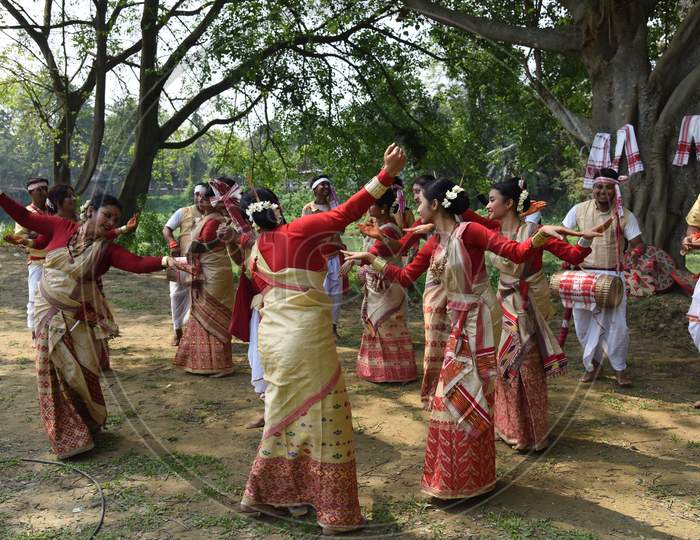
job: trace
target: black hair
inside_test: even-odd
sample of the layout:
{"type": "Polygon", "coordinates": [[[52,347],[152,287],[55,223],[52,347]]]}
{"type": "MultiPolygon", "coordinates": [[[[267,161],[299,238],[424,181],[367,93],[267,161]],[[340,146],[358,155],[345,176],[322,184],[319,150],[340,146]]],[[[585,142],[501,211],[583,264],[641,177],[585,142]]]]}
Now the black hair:
{"type": "MultiPolygon", "coordinates": [[[[259,201],[267,201],[279,205],[279,200],[274,192],[266,188],[257,188],[254,190],[249,190],[243,193],[240,202],[241,211],[247,216],[247,210],[250,205],[259,201]]],[[[264,230],[273,230],[280,224],[276,219],[273,210],[269,209],[268,210],[255,212],[252,217],[255,224],[264,230]]]]}
{"type": "Polygon", "coordinates": [[[382,208],[386,208],[390,209],[396,200],[396,195],[393,189],[389,188],[385,192],[381,197],[376,200],[374,204],[378,207],[382,208]]]}
{"type": "Polygon", "coordinates": [[[506,199],[511,199],[513,202],[513,209],[517,212],[523,212],[529,209],[531,202],[529,194],[524,201],[522,208],[518,208],[521,194],[527,188],[523,180],[523,188],[520,187],[521,178],[517,177],[514,177],[504,181],[495,183],[490,187],[496,190],[506,199]]]}
{"type": "Polygon", "coordinates": [[[594,171],[594,179],[597,177],[606,177],[611,178],[617,180],[619,179],[619,173],[611,168],[602,168],[594,171]]]}
{"type": "Polygon", "coordinates": [[[423,188],[428,184],[433,182],[437,179],[432,175],[428,174],[418,176],[414,181],[413,183],[414,187],[416,185],[422,188],[423,188]]]}
{"type": "Polygon", "coordinates": [[[51,203],[56,211],[58,211],[59,207],[63,204],[64,200],[68,197],[71,192],[75,195],[75,192],[73,187],[69,185],[55,185],[49,190],[48,194],[48,198],[51,203]]]}
{"type": "Polygon", "coordinates": [[[402,178],[398,176],[397,175],[394,179],[394,185],[397,185],[401,187],[402,189],[404,186],[404,182],[402,178]]]}
{"type": "Polygon", "coordinates": [[[450,200],[450,205],[446,208],[441,204],[445,201],[447,192],[456,186],[455,182],[445,179],[440,179],[426,184],[422,187],[425,198],[430,202],[437,200],[439,205],[447,212],[454,215],[462,215],[469,207],[469,199],[465,191],[460,191],[455,198],[450,200]]]}
{"type": "Polygon", "coordinates": [[[204,195],[207,198],[213,197],[216,195],[211,184],[207,183],[207,185],[206,183],[207,189],[204,195]]]}
{"type": "Polygon", "coordinates": [[[316,181],[322,178],[325,178],[330,184],[330,180],[327,174],[321,174],[316,176],[309,181],[309,186],[310,190],[311,188],[316,181]]]}
{"type": "Polygon", "coordinates": [[[119,199],[111,195],[102,192],[96,191],[91,197],[87,205],[95,210],[107,206],[114,206],[122,210],[123,206],[119,199]]]}

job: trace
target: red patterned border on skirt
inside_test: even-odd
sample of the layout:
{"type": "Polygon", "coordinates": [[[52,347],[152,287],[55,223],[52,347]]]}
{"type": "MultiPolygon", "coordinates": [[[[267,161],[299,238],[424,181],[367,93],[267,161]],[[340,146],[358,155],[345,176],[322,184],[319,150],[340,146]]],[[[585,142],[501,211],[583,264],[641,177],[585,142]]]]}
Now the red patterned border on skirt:
{"type": "Polygon", "coordinates": [[[277,506],[311,505],[316,509],[319,525],[324,526],[354,526],[363,523],[359,505],[355,461],[336,464],[320,462],[304,455],[293,459],[287,459],[283,457],[270,458],[256,457],[245,488],[244,500],[277,506]]]}

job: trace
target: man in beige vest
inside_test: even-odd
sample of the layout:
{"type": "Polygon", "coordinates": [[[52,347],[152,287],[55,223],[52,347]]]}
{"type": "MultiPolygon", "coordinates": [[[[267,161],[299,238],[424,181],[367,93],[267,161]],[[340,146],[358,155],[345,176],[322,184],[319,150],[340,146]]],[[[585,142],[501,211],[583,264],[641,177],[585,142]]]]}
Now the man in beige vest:
{"type": "MultiPolygon", "coordinates": [[[[43,266],[46,253],[45,250],[36,250],[32,248],[27,248],[28,258],[28,292],[27,315],[27,326],[31,329],[33,334],[34,324],[33,320],[34,308],[34,301],[43,272],[43,266]]],[[[26,208],[28,211],[43,214],[47,213],[46,204],[49,182],[46,178],[35,177],[31,177],[27,180],[26,188],[30,195],[32,202],[26,208]]],[[[36,234],[16,223],[14,235],[24,239],[31,239],[37,236],[36,234]]]]}
{"type": "MultiPolygon", "coordinates": [[[[617,308],[604,308],[598,307],[593,311],[587,309],[574,307],[573,312],[576,333],[583,350],[583,364],[586,372],[580,380],[584,382],[593,382],[602,371],[603,354],[606,353],[620,386],[631,386],[631,380],[626,372],[626,362],[629,346],[629,332],[626,320],[626,294],[617,308]]],[[[602,238],[594,238],[592,244],[592,252],[581,265],[582,269],[591,272],[616,275],[621,274],[621,263],[624,253],[624,240],[627,240],[628,246],[637,257],[645,251],[637,218],[627,209],[623,209],[623,216],[620,229],[614,224],[606,230],[602,238]],[[622,234],[618,236],[617,230],[621,230],[622,234]]],[[[610,219],[616,212],[616,187],[620,183],[618,173],[612,169],[604,168],[599,171],[594,180],[591,199],[576,205],[569,211],[563,221],[564,226],[572,229],[585,230],[610,219]]]]}
{"type": "MultiPolygon", "coordinates": [[[[192,231],[197,223],[202,217],[203,206],[206,202],[204,196],[209,186],[205,183],[197,183],[194,189],[194,204],[177,210],[169,219],[165,225],[162,232],[170,251],[172,257],[185,256],[188,251],[192,241],[192,231]],[[175,229],[179,229],[179,237],[175,240],[174,233],[175,229]]],[[[182,335],[183,329],[190,307],[190,289],[188,285],[171,281],[170,286],[171,314],[175,333],[172,342],[172,346],[178,346],[182,335]]]]}

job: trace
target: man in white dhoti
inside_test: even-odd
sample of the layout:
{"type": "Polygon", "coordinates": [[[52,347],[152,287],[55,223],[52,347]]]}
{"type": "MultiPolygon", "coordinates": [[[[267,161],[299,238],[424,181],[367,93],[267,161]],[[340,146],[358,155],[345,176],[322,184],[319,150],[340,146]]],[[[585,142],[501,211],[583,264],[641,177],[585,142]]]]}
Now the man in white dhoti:
{"type": "MultiPolygon", "coordinates": [[[[634,256],[642,255],[645,249],[637,219],[628,209],[624,209],[619,200],[619,184],[625,179],[612,169],[604,168],[599,171],[593,180],[592,198],[573,207],[563,220],[564,226],[574,229],[585,230],[615,217],[613,224],[601,237],[592,240],[592,253],[581,264],[582,270],[598,273],[621,275],[625,239],[634,256]]],[[[602,371],[604,353],[606,353],[620,386],[631,386],[631,380],[626,371],[629,345],[629,332],[626,320],[626,293],[617,308],[604,308],[597,306],[593,311],[574,307],[573,314],[577,337],[583,349],[583,364],[586,372],[580,380],[584,382],[593,382],[602,371]]]]}
{"type": "MultiPolygon", "coordinates": [[[[684,252],[700,248],[700,197],[699,195],[686,218],[687,226],[686,236],[683,240],[682,244],[684,252]]],[[[695,287],[690,308],[687,315],[689,324],[688,329],[691,337],[696,347],[700,352],[700,280],[698,280],[695,287]]],[[[694,403],[693,407],[700,410],[700,400],[694,403]]]]}
{"type": "MultiPolygon", "coordinates": [[[[327,266],[327,273],[323,284],[325,290],[332,302],[332,311],[333,333],[338,337],[337,330],[343,291],[343,278],[340,270],[341,266],[340,250],[344,248],[340,235],[335,235],[328,243],[333,245],[334,249],[330,249],[326,254],[327,266]]],[[[310,187],[314,194],[315,200],[303,206],[302,215],[307,215],[327,211],[338,206],[338,201],[329,179],[323,174],[311,180],[310,187]]]]}
{"type": "MultiPolygon", "coordinates": [[[[43,272],[43,266],[46,253],[45,250],[38,250],[31,248],[27,248],[28,259],[27,263],[28,277],[27,327],[33,331],[31,332],[34,338],[34,324],[33,320],[34,308],[34,301],[43,272]]],[[[30,195],[32,202],[25,208],[31,212],[43,214],[47,213],[46,203],[47,199],[49,182],[46,178],[35,177],[31,177],[27,180],[26,188],[30,195]]],[[[16,223],[14,232],[15,236],[25,239],[32,239],[37,235],[16,223]]]]}
{"type": "MultiPolygon", "coordinates": [[[[194,189],[194,205],[181,208],[174,212],[165,225],[162,232],[170,251],[172,257],[185,256],[188,251],[192,241],[192,232],[196,224],[202,217],[202,207],[207,189],[207,183],[197,183],[194,189]],[[179,229],[179,237],[175,239],[174,234],[175,229],[179,229]]],[[[178,346],[180,341],[190,307],[190,288],[187,284],[171,281],[169,285],[170,289],[171,312],[173,325],[175,333],[172,342],[172,346],[178,346]]]]}

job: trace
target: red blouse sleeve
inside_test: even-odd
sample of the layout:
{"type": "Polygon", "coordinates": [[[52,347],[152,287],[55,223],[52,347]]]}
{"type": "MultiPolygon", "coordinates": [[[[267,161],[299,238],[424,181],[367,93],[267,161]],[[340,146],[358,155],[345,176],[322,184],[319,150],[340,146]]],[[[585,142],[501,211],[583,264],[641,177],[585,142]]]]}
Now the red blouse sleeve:
{"type": "Polygon", "coordinates": [[[212,241],[217,238],[216,232],[218,228],[221,223],[215,219],[211,219],[206,223],[204,224],[197,240],[202,243],[207,243],[212,241]]]}
{"type": "Polygon", "coordinates": [[[106,254],[107,263],[111,266],[115,267],[119,269],[134,273],[148,273],[162,270],[162,257],[149,256],[141,257],[130,252],[121,246],[116,244],[110,243],[107,249],[106,254]]]}
{"type": "Polygon", "coordinates": [[[500,230],[500,221],[487,218],[482,216],[473,210],[468,208],[461,216],[463,221],[469,221],[477,223],[489,229],[494,230],[500,230]]]}
{"type": "Polygon", "coordinates": [[[51,238],[55,229],[64,221],[70,221],[57,216],[52,216],[31,212],[15,201],[15,200],[3,193],[0,193],[0,205],[11,218],[25,228],[47,236],[51,238]]]}
{"type": "MultiPolygon", "coordinates": [[[[385,243],[380,240],[376,240],[369,252],[381,257],[389,257],[398,256],[398,253],[395,254],[385,243]]],[[[394,240],[400,241],[400,235],[392,228],[383,232],[385,236],[394,240]]],[[[400,247],[399,253],[403,252],[403,247],[400,247]]]]}
{"type": "Polygon", "coordinates": [[[392,264],[388,264],[384,270],[384,274],[389,280],[397,282],[405,288],[410,287],[429,267],[432,254],[437,244],[437,237],[433,235],[419,251],[414,258],[406,267],[402,268],[392,264]]]}
{"type": "Polygon", "coordinates": [[[465,229],[462,239],[466,247],[474,246],[485,251],[490,251],[498,255],[517,263],[526,262],[537,248],[533,247],[531,237],[520,243],[510,240],[491,230],[477,223],[470,223],[465,229]]]}
{"type": "MultiPolygon", "coordinates": [[[[351,223],[358,220],[366,212],[376,199],[363,187],[344,203],[329,211],[303,216],[291,222],[287,229],[289,233],[307,236],[314,234],[334,232],[342,232],[351,223]]],[[[389,176],[382,170],[376,177],[384,186],[390,186],[395,179],[389,176]]]]}
{"type": "Polygon", "coordinates": [[[544,244],[543,249],[547,250],[558,258],[573,265],[579,265],[590,254],[592,250],[590,247],[586,248],[579,246],[578,244],[573,246],[567,242],[556,238],[550,237],[544,244]]]}
{"type": "Polygon", "coordinates": [[[42,250],[46,248],[50,242],[50,238],[45,235],[41,234],[32,240],[32,249],[42,250]]]}
{"type": "MultiPolygon", "coordinates": [[[[402,237],[399,241],[401,244],[399,255],[405,255],[406,253],[420,242],[420,240],[426,237],[426,235],[412,232],[408,232],[402,236],[402,237]]],[[[422,221],[419,217],[412,223],[411,227],[416,227],[422,225],[422,221]]]]}

